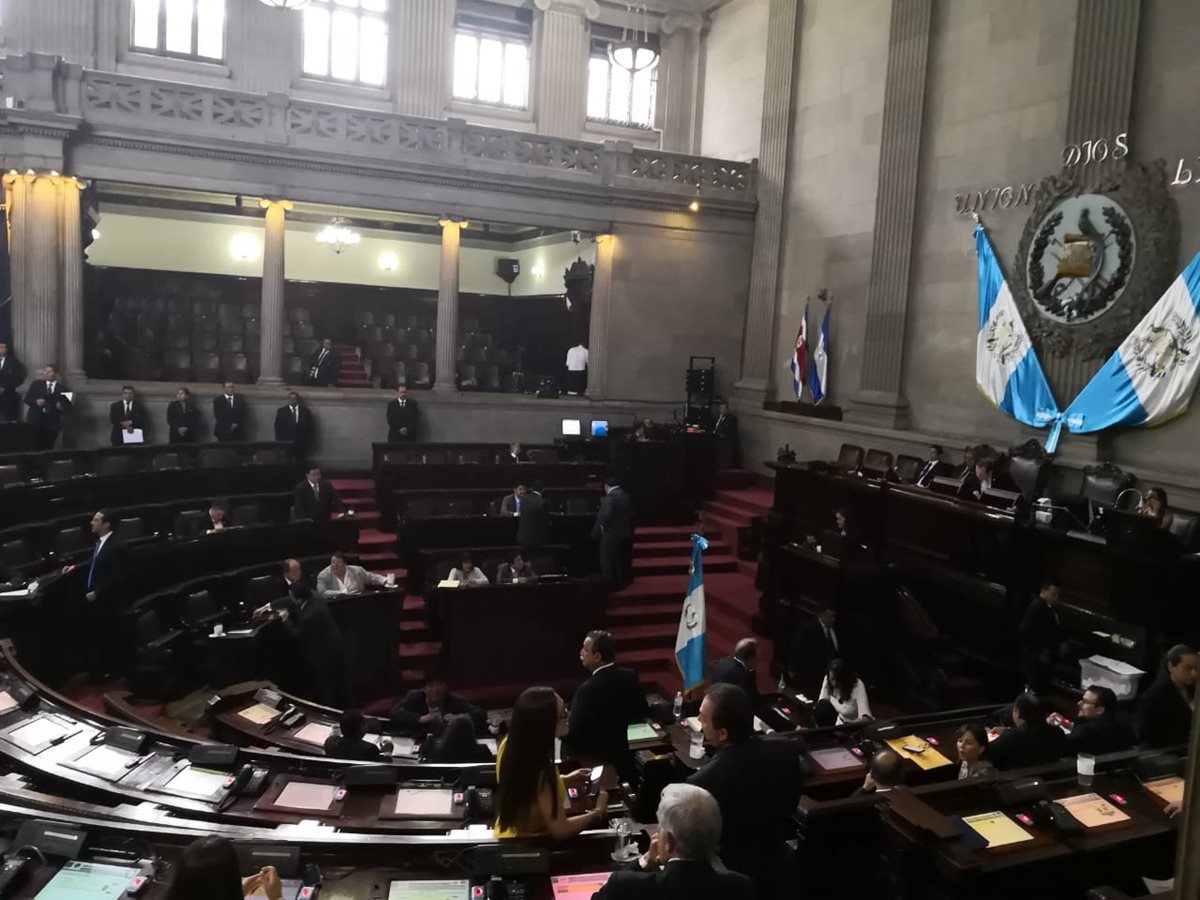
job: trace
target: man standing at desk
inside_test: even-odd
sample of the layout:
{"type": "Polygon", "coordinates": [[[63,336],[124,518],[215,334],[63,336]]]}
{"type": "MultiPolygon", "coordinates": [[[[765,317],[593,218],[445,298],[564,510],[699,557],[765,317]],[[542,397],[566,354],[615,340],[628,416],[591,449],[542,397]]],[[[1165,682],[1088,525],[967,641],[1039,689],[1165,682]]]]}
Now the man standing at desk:
{"type": "Polygon", "coordinates": [[[419,413],[417,402],[409,398],[406,385],[401,384],[396,389],[396,397],[388,403],[387,409],[388,437],[388,443],[414,442],[417,438],[418,417],[419,413]]]}
{"type": "MultiPolygon", "coordinates": [[[[119,587],[122,579],[128,575],[127,555],[124,545],[113,533],[113,523],[106,511],[101,510],[95,513],[91,521],[91,531],[96,540],[85,578],[85,622],[89,630],[88,651],[88,670],[97,680],[107,680],[119,670],[121,659],[119,620],[124,605],[121,601],[119,587]]],[[[74,570],[76,565],[66,567],[66,573],[74,570]]]]}
{"type": "Polygon", "coordinates": [[[67,395],[69,391],[59,378],[57,366],[48,364],[44,370],[42,379],[31,382],[24,401],[28,407],[26,422],[34,425],[34,449],[39,450],[48,450],[53,448],[62,429],[64,416],[72,407],[72,402],[67,395]]]}
{"type": "Polygon", "coordinates": [[[588,633],[583,642],[580,654],[581,663],[590,674],[574,695],[569,714],[569,730],[564,742],[574,755],[615,766],[622,779],[628,781],[634,777],[633,762],[628,743],[628,725],[643,721],[648,713],[647,703],[636,673],[631,669],[615,666],[615,641],[608,631],[597,630],[588,633]]]}
{"type": "Polygon", "coordinates": [[[112,446],[123,446],[126,442],[125,434],[131,436],[135,430],[144,432],[142,438],[138,443],[145,443],[144,434],[148,418],[144,407],[136,397],[135,388],[126,384],[122,389],[122,399],[110,404],[110,422],[111,426],[110,439],[112,446]]]}
{"type": "Polygon", "coordinates": [[[605,492],[592,532],[592,537],[599,540],[599,555],[602,574],[614,589],[618,590],[626,586],[631,580],[632,531],[632,515],[629,497],[620,486],[617,477],[610,475],[605,480],[605,492]]]}
{"type": "Polygon", "coordinates": [[[247,405],[245,399],[236,394],[236,388],[233,382],[225,382],[223,395],[213,398],[214,437],[221,442],[242,441],[246,440],[247,405]]]}
{"type": "Polygon", "coordinates": [[[333,485],[323,480],[320,467],[311,463],[307,470],[305,479],[296,486],[293,495],[293,520],[309,519],[319,522],[329,521],[333,517],[341,514],[343,507],[342,501],[333,485]]]}
{"type": "Polygon", "coordinates": [[[753,638],[745,638],[738,641],[732,656],[718,661],[711,670],[710,684],[726,683],[735,685],[745,690],[753,702],[757,702],[759,695],[756,676],[758,653],[757,641],[753,638]]]}
{"type": "Polygon", "coordinates": [[[1045,692],[1064,644],[1064,636],[1059,617],[1060,590],[1058,584],[1052,580],[1043,580],[1038,597],[1031,601],[1022,618],[1018,631],[1020,642],[1020,663],[1027,690],[1036,693],[1045,692]]]}
{"type": "Polygon", "coordinates": [[[1061,729],[1048,723],[1040,701],[1034,694],[1024,693],[1016,698],[1012,708],[1013,728],[1007,729],[989,744],[988,755],[999,770],[1016,769],[1052,763],[1066,754],[1066,739],[1061,729]]]}
{"type": "Polygon", "coordinates": [[[325,706],[343,708],[347,706],[342,635],[339,628],[324,599],[317,597],[305,586],[299,584],[292,587],[289,598],[281,603],[279,619],[292,641],[299,676],[301,683],[295,690],[299,695],[325,706]]]}
{"type": "Polygon", "coordinates": [[[307,406],[303,404],[297,392],[291,390],[288,394],[288,403],[277,410],[274,423],[275,441],[290,444],[290,454],[292,459],[301,460],[306,459],[313,434],[313,416],[307,406]]]}
{"type": "Polygon", "coordinates": [[[729,684],[712,685],[702,703],[699,716],[707,743],[717,749],[711,760],[686,780],[709,791],[719,804],[723,824],[720,857],[728,868],[753,878],[760,900],[791,896],[785,891],[787,863],[786,842],[791,835],[792,819],[799,801],[801,782],[797,750],[782,743],[769,743],[754,735],[752,702],[744,690],[729,684]]]}
{"type": "Polygon", "coordinates": [[[522,498],[521,507],[521,515],[518,521],[516,539],[518,545],[525,551],[538,550],[549,540],[549,516],[542,493],[542,486],[536,479],[522,498]]]}

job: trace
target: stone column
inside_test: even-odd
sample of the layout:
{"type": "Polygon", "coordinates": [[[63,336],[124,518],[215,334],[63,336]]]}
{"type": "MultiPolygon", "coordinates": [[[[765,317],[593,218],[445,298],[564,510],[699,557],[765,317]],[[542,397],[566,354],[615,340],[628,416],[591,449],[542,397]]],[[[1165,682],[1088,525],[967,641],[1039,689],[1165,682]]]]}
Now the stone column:
{"type": "Polygon", "coordinates": [[[457,373],[456,353],[458,342],[458,312],[461,233],[469,224],[463,220],[445,219],[438,222],[442,227],[441,255],[436,330],[435,391],[448,392],[456,390],[455,382],[457,373]]]}
{"type": "Polygon", "coordinates": [[[604,397],[607,371],[607,346],[613,263],[617,240],[613,234],[596,235],[596,257],[594,267],[588,343],[588,365],[587,396],[592,399],[600,399],[604,397]]]}
{"type": "Polygon", "coordinates": [[[260,373],[257,384],[269,386],[282,385],[282,348],[284,317],[285,262],[285,231],[286,213],[294,207],[290,201],[263,199],[260,205],[266,210],[264,240],[260,325],[260,373]]]}
{"type": "Polygon", "coordinates": [[[795,85],[800,5],[799,0],[772,0],[769,11],[759,165],[757,182],[758,206],[752,255],[751,274],[743,340],[741,376],[735,387],[740,391],[755,395],[752,399],[762,400],[770,383],[777,303],[782,229],[793,119],[793,94],[795,85]]]}
{"type": "Polygon", "coordinates": [[[395,64],[398,111],[403,114],[443,119],[450,92],[454,31],[454,0],[405,0],[394,5],[399,22],[392,39],[399,42],[395,64]]]}
{"type": "Polygon", "coordinates": [[[539,52],[535,55],[537,79],[536,88],[537,131],[541,134],[576,139],[581,137],[586,117],[586,99],[589,46],[588,12],[583,5],[564,0],[535,0],[535,5],[542,11],[538,31],[539,52]]]}
{"type": "Polygon", "coordinates": [[[662,27],[663,39],[662,56],[659,66],[659,94],[662,113],[661,124],[663,149],[681,153],[694,153],[698,150],[697,117],[698,83],[700,79],[700,56],[702,17],[695,13],[672,12],[663,18],[662,27]]]}
{"type": "Polygon", "coordinates": [[[62,199],[62,287],[63,303],[62,336],[64,376],[69,384],[84,378],[84,257],[82,245],[81,195],[83,187],[75,178],[63,178],[60,184],[62,199]]]}
{"type": "Polygon", "coordinates": [[[18,354],[31,374],[51,363],[62,366],[60,333],[62,272],[61,255],[62,177],[39,175],[30,172],[24,175],[6,175],[4,181],[9,213],[13,338],[18,354]]]}
{"type": "Polygon", "coordinates": [[[905,430],[909,423],[908,403],[903,393],[903,370],[906,320],[914,233],[913,223],[919,174],[920,151],[925,97],[932,0],[893,0],[891,17],[870,276],[868,287],[860,385],[846,412],[846,420],[905,430]]]}

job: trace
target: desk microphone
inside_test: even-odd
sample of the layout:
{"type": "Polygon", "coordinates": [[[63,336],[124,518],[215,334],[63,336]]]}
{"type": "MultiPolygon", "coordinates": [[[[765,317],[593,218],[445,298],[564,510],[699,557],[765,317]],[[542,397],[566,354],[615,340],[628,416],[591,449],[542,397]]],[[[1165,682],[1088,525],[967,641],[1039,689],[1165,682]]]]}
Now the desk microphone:
{"type": "Polygon", "coordinates": [[[1054,504],[1047,498],[1039,498],[1032,506],[1036,520],[1037,514],[1043,511],[1050,512],[1064,512],[1078,526],[1080,530],[1085,532],[1090,533],[1090,529],[1089,525],[1085,523],[1068,507],[1062,505],[1054,504]]]}

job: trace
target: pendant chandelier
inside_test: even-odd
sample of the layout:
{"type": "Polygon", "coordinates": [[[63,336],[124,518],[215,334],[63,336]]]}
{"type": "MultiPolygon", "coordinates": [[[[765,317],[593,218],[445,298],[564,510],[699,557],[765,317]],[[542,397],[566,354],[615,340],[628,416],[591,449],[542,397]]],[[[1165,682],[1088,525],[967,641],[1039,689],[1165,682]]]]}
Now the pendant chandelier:
{"type": "Polygon", "coordinates": [[[347,247],[358,244],[362,238],[361,234],[351,229],[349,220],[343,217],[335,217],[328,226],[323,229],[316,235],[315,240],[319,243],[330,246],[336,254],[340,255],[347,247]]]}
{"type": "Polygon", "coordinates": [[[310,0],[261,0],[259,1],[270,7],[286,10],[297,10],[307,6],[310,0]]]}
{"type": "Polygon", "coordinates": [[[627,12],[632,21],[632,27],[628,23],[623,27],[621,40],[609,43],[607,50],[608,57],[611,63],[633,74],[653,68],[659,62],[659,53],[657,47],[651,43],[648,28],[646,7],[644,3],[636,7],[627,4],[627,12]]]}

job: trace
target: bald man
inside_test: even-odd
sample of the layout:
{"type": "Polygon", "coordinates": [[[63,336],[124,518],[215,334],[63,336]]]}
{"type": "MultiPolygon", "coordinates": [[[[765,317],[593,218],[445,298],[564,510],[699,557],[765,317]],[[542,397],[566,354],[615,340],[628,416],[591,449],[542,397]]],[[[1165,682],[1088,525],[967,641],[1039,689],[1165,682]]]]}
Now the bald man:
{"type": "Polygon", "coordinates": [[[753,702],[757,703],[758,693],[756,673],[758,657],[758,646],[755,638],[744,638],[738,642],[731,657],[720,659],[713,667],[710,676],[710,684],[725,683],[737,685],[747,692],[753,702]]]}

